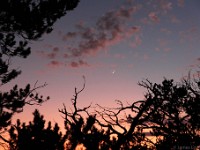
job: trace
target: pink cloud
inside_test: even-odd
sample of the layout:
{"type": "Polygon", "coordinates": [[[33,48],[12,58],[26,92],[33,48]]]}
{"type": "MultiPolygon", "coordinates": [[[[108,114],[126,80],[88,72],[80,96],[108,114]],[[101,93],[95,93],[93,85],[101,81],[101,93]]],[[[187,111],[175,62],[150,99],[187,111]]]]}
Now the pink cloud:
{"type": "Polygon", "coordinates": [[[178,2],[178,6],[180,7],[184,7],[185,0],[177,0],[178,2]]]}
{"type": "Polygon", "coordinates": [[[79,64],[78,63],[73,61],[74,62],[71,62],[70,66],[74,68],[80,67],[79,66],[79,64]]]}
{"type": "Polygon", "coordinates": [[[172,9],[172,3],[168,1],[164,0],[160,0],[160,6],[162,10],[164,10],[165,13],[170,10],[172,9]]]}
{"type": "Polygon", "coordinates": [[[54,52],[58,52],[59,50],[59,48],[58,47],[54,47],[53,50],[54,52]]]}
{"type": "Polygon", "coordinates": [[[200,71],[198,71],[194,73],[193,76],[194,78],[199,80],[200,76],[200,71]]]}
{"type": "Polygon", "coordinates": [[[65,58],[69,58],[69,56],[66,52],[65,54],[63,54],[64,59],[65,58]]]}
{"type": "Polygon", "coordinates": [[[150,20],[155,23],[159,23],[160,19],[159,18],[155,12],[150,12],[148,15],[150,20]]]}
{"type": "Polygon", "coordinates": [[[67,66],[73,68],[86,67],[90,67],[90,66],[86,61],[82,60],[74,61],[76,60],[69,61],[68,63],[64,63],[61,61],[53,60],[49,62],[48,65],[50,67],[54,68],[63,67],[67,66]]]}
{"type": "Polygon", "coordinates": [[[73,61],[68,65],[73,68],[78,68],[82,66],[89,66],[88,63],[82,60],[78,60],[80,61],[73,61]]]}
{"type": "MultiPolygon", "coordinates": [[[[171,17],[166,15],[173,7],[174,3],[164,0],[153,0],[146,3],[135,3],[135,1],[129,1],[123,6],[118,9],[110,11],[106,13],[102,16],[100,18],[96,18],[96,22],[94,22],[92,27],[83,21],[80,22],[74,26],[74,30],[66,33],[58,32],[59,37],[65,42],[66,42],[66,46],[59,50],[60,48],[51,46],[52,51],[48,53],[43,52],[43,56],[49,59],[58,59],[64,61],[69,63],[66,65],[75,68],[85,66],[89,66],[89,63],[85,61],[76,61],[86,58],[94,57],[102,52],[109,52],[109,48],[120,43],[120,42],[127,41],[131,46],[135,48],[141,45],[143,41],[142,41],[141,37],[142,33],[142,27],[146,27],[146,25],[152,25],[152,23],[157,23],[161,22],[163,18],[172,19],[166,21],[170,21],[177,24],[179,20],[175,16],[171,17]],[[144,18],[138,20],[138,16],[144,18]],[[63,54],[59,55],[58,56],[58,52],[61,53],[63,54]],[[136,17],[135,14],[140,14],[136,17]],[[61,58],[57,57],[61,55],[61,58]],[[65,50],[65,52],[62,51],[65,50]]],[[[169,51],[171,49],[167,47],[168,43],[169,42],[160,40],[157,50],[169,51]]],[[[166,34],[171,34],[171,31],[163,28],[160,31],[166,34]]],[[[122,58],[123,57],[115,55],[114,57],[122,58]]],[[[148,56],[144,56],[144,59],[148,59],[148,56]]],[[[183,3],[180,0],[179,3],[183,3]]],[[[140,56],[143,58],[143,55],[140,56]]]]}
{"type": "Polygon", "coordinates": [[[50,59],[54,59],[56,56],[56,54],[54,53],[48,53],[46,56],[50,59]]]}
{"type": "Polygon", "coordinates": [[[73,45],[72,47],[68,47],[67,57],[68,56],[72,58],[76,57],[93,56],[94,56],[101,51],[103,51],[111,46],[112,46],[119,43],[125,39],[133,36],[138,32],[140,31],[140,28],[136,26],[130,26],[126,25],[126,23],[139,8],[140,7],[134,6],[126,8],[127,7],[122,7],[118,10],[116,10],[110,11],[106,13],[101,17],[98,19],[94,27],[90,27],[85,24],[81,22],[75,26],[76,30],[76,31],[72,32],[68,32],[62,37],[66,39],[69,37],[74,39],[75,40],[79,40],[78,45],[73,45]]]}
{"type": "Polygon", "coordinates": [[[176,24],[181,22],[176,16],[172,16],[171,19],[172,24],[173,23],[177,23],[176,24]]]}
{"type": "MultiPolygon", "coordinates": [[[[199,68],[200,65],[200,57],[197,58],[188,66],[191,69],[192,68],[193,69],[193,68],[196,69],[196,68],[199,68]]],[[[200,73],[200,72],[199,72],[200,73]]],[[[199,74],[200,75],[200,74],[199,74]]]]}
{"type": "Polygon", "coordinates": [[[54,60],[50,61],[50,63],[48,65],[48,66],[53,67],[59,67],[63,66],[63,63],[55,60],[54,60]]]}
{"type": "Polygon", "coordinates": [[[196,42],[194,43],[200,42],[200,35],[199,37],[200,33],[200,29],[199,31],[198,27],[194,26],[193,27],[186,29],[188,30],[181,31],[179,32],[180,40],[181,43],[188,42],[188,43],[191,42],[189,43],[196,42]]]}
{"type": "MultiPolygon", "coordinates": [[[[169,15],[169,13],[173,8],[176,2],[174,2],[166,0],[151,0],[153,1],[148,1],[148,2],[142,5],[142,8],[143,12],[141,12],[145,15],[141,15],[142,17],[139,21],[144,24],[147,25],[154,23],[159,23],[163,20],[161,19],[167,19],[170,17],[166,15],[169,15]]],[[[175,18],[172,18],[175,24],[175,21],[177,21],[176,24],[178,21],[178,19],[174,17],[175,18]]]]}
{"type": "Polygon", "coordinates": [[[49,50],[40,50],[36,51],[36,54],[40,56],[41,57],[49,59],[56,59],[58,55],[60,50],[59,47],[55,47],[52,45],[48,44],[46,45],[42,48],[47,49],[52,49],[48,51],[49,50]]]}
{"type": "Polygon", "coordinates": [[[134,48],[135,48],[142,44],[142,41],[140,37],[139,36],[135,36],[135,37],[131,44],[129,45],[134,48]]]}
{"type": "Polygon", "coordinates": [[[62,39],[65,41],[66,41],[75,37],[76,37],[77,33],[75,32],[69,32],[65,34],[62,39]]]}
{"type": "Polygon", "coordinates": [[[87,62],[82,60],[79,60],[79,65],[84,66],[89,66],[87,62]]]}
{"type": "Polygon", "coordinates": [[[55,51],[53,52],[39,51],[35,52],[40,56],[48,59],[55,59],[57,55],[55,51]]]}
{"type": "Polygon", "coordinates": [[[127,30],[125,33],[125,34],[127,38],[131,37],[137,37],[139,36],[135,33],[140,33],[141,29],[142,28],[138,26],[134,26],[132,27],[131,27],[128,29],[127,30]],[[134,35],[135,36],[133,36],[133,35],[134,35]]]}
{"type": "Polygon", "coordinates": [[[156,49],[154,50],[158,52],[159,51],[167,52],[166,53],[171,51],[171,48],[169,47],[170,45],[170,41],[166,39],[160,39],[156,40],[158,41],[158,47],[154,48],[156,49]]]}

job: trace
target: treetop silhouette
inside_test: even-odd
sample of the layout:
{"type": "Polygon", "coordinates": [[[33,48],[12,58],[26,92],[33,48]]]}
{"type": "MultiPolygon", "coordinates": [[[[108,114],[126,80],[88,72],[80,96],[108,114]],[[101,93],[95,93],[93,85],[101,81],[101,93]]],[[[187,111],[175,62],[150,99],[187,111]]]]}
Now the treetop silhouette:
{"type": "MultiPolygon", "coordinates": [[[[64,121],[66,133],[61,134],[57,123],[53,128],[50,121],[46,128],[44,118],[37,109],[33,114],[35,118],[27,125],[18,120],[16,124],[11,126],[11,119],[14,114],[23,111],[23,107],[27,104],[32,105],[36,104],[38,105],[49,99],[49,97],[45,98],[37,93],[38,88],[46,87],[46,84],[39,86],[36,83],[32,88],[29,84],[24,88],[19,88],[16,84],[9,92],[0,92],[0,138],[9,144],[11,150],[21,150],[34,149],[51,150],[74,149],[81,144],[88,150],[99,149],[109,150],[138,149],[155,149],[159,150],[166,149],[178,149],[186,147],[195,148],[200,145],[200,109],[200,78],[191,79],[189,74],[188,79],[183,79],[181,83],[176,83],[172,80],[164,79],[162,83],[151,83],[148,79],[138,84],[146,89],[146,93],[143,100],[138,100],[131,103],[133,104],[125,104],[121,101],[117,100],[118,108],[109,108],[101,106],[97,104],[93,112],[90,113],[91,105],[81,108],[78,107],[77,103],[79,94],[85,89],[85,81],[83,87],[79,92],[76,87],[72,104],[73,108],[70,112],[65,105],[59,111],[64,117],[64,121]],[[2,132],[7,132],[7,126],[10,126],[9,133],[11,139],[7,139],[1,135],[2,132]],[[151,135],[155,137],[156,142],[151,141],[146,134],[147,129],[151,135]]],[[[13,57],[25,58],[30,55],[31,49],[28,44],[31,41],[36,41],[45,34],[49,34],[53,28],[53,24],[61,17],[65,15],[67,11],[73,10],[79,2],[79,0],[13,0],[0,0],[0,87],[17,77],[22,72],[17,69],[11,69],[11,61],[13,57]]]]}
{"type": "Polygon", "coordinates": [[[67,143],[68,149],[75,149],[80,143],[87,149],[113,149],[117,150],[126,149],[178,149],[186,147],[195,148],[200,145],[200,136],[199,131],[200,121],[200,113],[199,109],[200,101],[200,85],[199,87],[200,79],[191,79],[189,75],[188,79],[183,79],[180,83],[175,83],[174,80],[169,80],[165,78],[161,84],[151,82],[147,79],[139,83],[139,85],[145,88],[147,92],[144,96],[144,100],[137,100],[131,104],[125,105],[121,101],[117,101],[119,107],[115,108],[109,108],[98,105],[93,112],[89,112],[90,106],[82,108],[77,108],[77,102],[79,94],[83,91],[84,88],[79,91],[75,90],[74,98],[72,99],[73,111],[71,112],[67,110],[65,104],[63,109],[59,110],[64,116],[66,133],[69,143],[67,143]],[[148,135],[155,137],[156,142],[149,139],[148,135]],[[90,144],[91,140],[94,145],[90,144]],[[86,115],[82,114],[83,111],[86,115]],[[95,139],[95,142],[92,140],[95,139]]]}
{"type": "Polygon", "coordinates": [[[146,93],[143,100],[139,100],[135,101],[131,104],[125,104],[121,101],[117,100],[118,107],[114,108],[110,108],[97,105],[94,107],[90,105],[82,108],[78,107],[78,102],[79,94],[85,89],[85,82],[82,89],[78,91],[76,87],[74,96],[71,100],[73,108],[69,109],[63,104],[63,108],[58,110],[63,116],[65,128],[65,133],[61,135],[57,124],[52,129],[50,121],[47,128],[43,127],[45,122],[42,115],[41,116],[37,110],[34,113],[34,120],[27,125],[21,124],[19,120],[16,125],[11,128],[10,133],[10,146],[15,147],[22,145],[25,145],[24,142],[32,144],[37,141],[37,146],[45,148],[46,143],[49,143],[50,138],[55,140],[56,145],[60,145],[61,149],[73,150],[81,145],[88,150],[98,149],[109,150],[131,150],[135,149],[144,150],[182,149],[187,148],[194,149],[200,146],[200,136],[199,132],[200,122],[200,112],[198,108],[200,104],[200,92],[199,79],[195,80],[189,79],[183,79],[182,82],[177,83],[172,80],[165,79],[160,83],[153,83],[146,79],[138,84],[146,89],[146,93]],[[20,140],[23,136],[30,136],[26,138],[31,139],[30,141],[20,140]],[[153,136],[155,140],[150,140],[149,135],[153,136]],[[47,133],[51,133],[53,131],[52,137],[47,133]],[[48,135],[49,139],[45,137],[48,135]]]}
{"type": "MultiPolygon", "coordinates": [[[[0,3],[0,87],[14,79],[21,73],[21,70],[11,68],[11,62],[13,57],[25,58],[30,55],[31,51],[31,47],[28,45],[30,41],[36,41],[40,38],[45,34],[49,34],[53,30],[53,26],[56,21],[60,18],[64,16],[67,12],[74,9],[78,4],[80,0],[1,0],[0,3]]],[[[10,90],[7,92],[0,92],[0,135],[0,139],[7,141],[4,137],[1,136],[2,131],[1,130],[5,128],[10,125],[12,116],[16,113],[23,111],[23,107],[27,104],[31,105],[36,104],[40,104],[49,99],[49,97],[45,98],[37,93],[37,89],[44,87],[46,83],[42,85],[37,85],[37,81],[32,88],[29,83],[25,88],[19,88],[17,84],[10,90]]]]}
{"type": "Polygon", "coordinates": [[[8,1],[6,0],[2,0],[0,3],[0,44],[1,48],[0,55],[0,77],[2,84],[4,84],[15,78],[21,72],[14,69],[10,71],[8,70],[10,58],[17,56],[25,58],[31,53],[31,49],[28,45],[28,42],[34,40],[38,40],[42,35],[46,33],[50,33],[53,29],[53,24],[60,18],[65,15],[67,11],[73,10],[78,4],[80,0],[36,0],[38,1],[32,0],[12,0],[8,1]]]}
{"type": "Polygon", "coordinates": [[[65,137],[63,136],[57,123],[56,122],[53,128],[50,121],[48,124],[46,128],[45,125],[46,121],[44,120],[44,116],[40,114],[38,110],[36,109],[33,114],[34,117],[32,121],[27,125],[19,120],[17,120],[17,124],[16,125],[11,127],[9,131],[10,139],[9,143],[10,149],[15,150],[36,150],[34,149],[43,150],[63,150],[64,148],[65,137]]]}

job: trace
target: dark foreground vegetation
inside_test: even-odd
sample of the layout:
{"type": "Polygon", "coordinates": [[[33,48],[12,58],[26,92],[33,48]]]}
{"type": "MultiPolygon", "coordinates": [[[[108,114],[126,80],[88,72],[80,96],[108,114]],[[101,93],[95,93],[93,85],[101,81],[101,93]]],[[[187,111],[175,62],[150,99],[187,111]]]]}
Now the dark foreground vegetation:
{"type": "Polygon", "coordinates": [[[28,125],[19,120],[15,123],[11,123],[12,116],[23,111],[24,106],[29,105],[41,104],[49,99],[37,94],[37,89],[47,85],[33,85],[27,84],[26,88],[20,88],[16,85],[7,92],[3,91],[3,86],[11,81],[20,75],[21,71],[17,69],[12,69],[10,63],[12,58],[17,57],[26,58],[31,52],[31,48],[27,46],[29,42],[38,40],[43,34],[50,33],[56,20],[65,15],[67,11],[72,10],[78,5],[79,0],[50,0],[46,1],[38,0],[1,0],[0,3],[0,101],[0,146],[5,149],[14,150],[61,150],[65,149],[70,150],[74,150],[80,145],[88,150],[96,150],[100,149],[105,150],[152,149],[164,150],[175,149],[196,149],[200,144],[200,77],[196,74],[194,77],[190,74],[180,82],[176,82],[172,80],[164,79],[162,83],[153,83],[146,79],[138,84],[146,89],[146,93],[143,100],[134,101],[130,104],[125,104],[121,101],[116,101],[119,107],[113,108],[108,108],[96,104],[94,108],[90,105],[80,109],[77,104],[79,95],[85,88],[85,81],[83,88],[79,90],[75,88],[75,92],[72,101],[73,109],[69,111],[67,106],[63,105],[59,112],[63,115],[65,127],[65,132],[61,133],[60,129],[58,124],[47,123],[37,109],[33,114],[33,119],[28,125]],[[151,140],[149,135],[155,138],[151,140]]]}
{"type": "Polygon", "coordinates": [[[65,133],[60,132],[58,124],[53,125],[50,121],[45,128],[45,120],[38,110],[33,113],[34,119],[28,124],[22,123],[19,119],[16,124],[11,126],[9,130],[10,137],[8,141],[10,149],[15,150],[37,149],[46,150],[73,150],[77,148],[77,146],[81,145],[88,150],[96,150],[100,149],[105,150],[115,150],[120,149],[124,150],[133,149],[149,150],[154,149],[160,150],[179,149],[196,149],[200,144],[200,135],[199,131],[200,125],[200,78],[192,79],[189,77],[181,82],[176,83],[172,80],[164,79],[161,84],[151,83],[149,80],[143,81],[138,85],[145,87],[146,91],[144,100],[135,101],[131,104],[124,105],[121,101],[117,101],[118,107],[114,108],[108,108],[97,105],[93,109],[90,105],[83,108],[77,106],[79,94],[84,90],[84,86],[79,92],[76,88],[72,101],[73,109],[69,111],[65,105],[59,111],[63,115],[65,127],[65,133]],[[152,136],[154,137],[152,141],[152,136]]]}

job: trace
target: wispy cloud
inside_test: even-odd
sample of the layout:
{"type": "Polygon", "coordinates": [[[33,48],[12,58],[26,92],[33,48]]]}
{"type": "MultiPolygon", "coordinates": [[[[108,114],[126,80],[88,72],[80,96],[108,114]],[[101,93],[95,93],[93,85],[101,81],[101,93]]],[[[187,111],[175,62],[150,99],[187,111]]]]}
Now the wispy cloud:
{"type": "Polygon", "coordinates": [[[108,12],[97,20],[95,24],[95,26],[91,27],[87,26],[85,23],[81,22],[75,26],[76,30],[72,33],[73,32],[69,32],[64,35],[62,39],[64,39],[75,38],[72,40],[77,40],[78,37],[80,40],[75,48],[75,46],[68,48],[68,56],[73,57],[78,57],[95,55],[99,52],[109,47],[118,43],[127,38],[134,36],[134,34],[140,31],[140,28],[137,26],[129,26],[125,24],[138,9],[138,7],[136,6],[133,7],[127,8],[123,7],[118,10],[115,10],[108,12]]]}
{"type": "MultiPolygon", "coordinates": [[[[71,32],[64,33],[61,31],[58,32],[59,37],[63,42],[66,46],[62,48],[51,46],[51,52],[38,52],[38,54],[51,60],[50,65],[53,66],[61,66],[61,65],[70,67],[75,68],[86,66],[87,67],[91,66],[87,59],[87,58],[96,56],[100,53],[107,51],[113,46],[118,44],[124,41],[129,42],[128,45],[135,49],[143,43],[142,34],[143,28],[149,25],[161,23],[162,19],[162,15],[165,15],[175,7],[179,6],[182,7],[184,6],[184,0],[178,0],[174,2],[163,0],[158,0],[148,1],[146,4],[132,0],[128,0],[124,5],[117,9],[114,9],[106,13],[95,20],[92,24],[88,24],[83,21],[81,21],[74,26],[74,30],[69,31],[71,32]]],[[[158,49],[165,47],[166,52],[170,50],[164,42],[165,41],[158,41],[158,49]]],[[[176,16],[168,17],[168,18],[171,23],[178,23],[180,22],[176,16]]],[[[171,34],[171,30],[164,28],[160,29],[160,31],[166,34],[171,34]]],[[[123,55],[116,55],[113,57],[121,59],[123,55]]],[[[148,59],[150,56],[144,56],[144,59],[148,59]]]]}
{"type": "Polygon", "coordinates": [[[52,52],[38,51],[37,50],[37,54],[42,57],[50,59],[54,59],[56,57],[56,53],[52,52]]]}
{"type": "Polygon", "coordinates": [[[165,13],[171,10],[173,6],[172,7],[172,2],[171,2],[164,0],[160,0],[160,8],[165,11],[163,12],[165,13]]]}
{"type": "Polygon", "coordinates": [[[181,43],[186,42],[192,42],[196,43],[200,42],[200,32],[198,27],[197,26],[193,26],[183,31],[181,31],[179,32],[180,40],[181,43]]]}
{"type": "Polygon", "coordinates": [[[173,15],[172,17],[171,15],[171,22],[177,24],[177,23],[181,23],[181,22],[177,17],[173,15]]]}
{"type": "MultiPolygon", "coordinates": [[[[154,48],[156,49],[154,50],[158,52],[159,50],[161,53],[161,51],[166,53],[171,51],[172,49],[170,47],[171,41],[167,39],[161,38],[157,39],[158,46],[157,44],[158,47],[154,48]]],[[[166,31],[168,35],[169,34],[172,33],[167,30],[163,30],[165,31],[161,31],[165,33],[166,31]]]]}
{"type": "Polygon", "coordinates": [[[155,23],[159,23],[160,21],[159,17],[158,16],[155,12],[150,12],[148,16],[149,16],[150,20],[155,23]]]}
{"type": "Polygon", "coordinates": [[[139,35],[137,36],[135,36],[133,41],[132,39],[132,42],[130,44],[131,47],[136,48],[142,44],[142,41],[140,36],[139,35]]]}
{"type": "Polygon", "coordinates": [[[177,0],[178,2],[178,6],[180,7],[184,7],[185,0],[177,0]]]}
{"type": "Polygon", "coordinates": [[[51,62],[47,65],[50,67],[60,67],[64,65],[62,62],[55,60],[51,60],[53,61],[49,61],[51,62]]]}
{"type": "Polygon", "coordinates": [[[84,66],[89,66],[89,65],[86,61],[80,60],[78,61],[72,61],[69,65],[70,67],[75,68],[81,67],[84,66]]]}
{"type": "MultiPolygon", "coordinates": [[[[64,59],[66,66],[74,68],[82,67],[83,66],[87,66],[87,67],[91,66],[87,61],[83,61],[84,58],[89,57],[95,57],[98,53],[108,51],[110,47],[133,37],[136,40],[134,41],[136,46],[140,44],[141,40],[137,34],[141,32],[141,27],[133,24],[127,23],[132,20],[133,15],[141,8],[140,5],[134,5],[126,6],[128,5],[120,7],[122,8],[117,9],[107,12],[95,21],[93,26],[89,25],[83,21],[81,21],[74,26],[74,30],[63,34],[60,30],[58,34],[61,38],[67,45],[64,49],[65,51],[62,55],[62,59],[64,59]]],[[[54,59],[58,56],[59,48],[57,47],[51,47],[52,51],[48,53],[44,52],[40,52],[40,55],[49,59],[54,59]]],[[[51,66],[52,64],[55,66],[58,64],[51,62],[51,66]]],[[[117,58],[122,59],[122,54],[119,58],[117,55],[117,58]]]]}

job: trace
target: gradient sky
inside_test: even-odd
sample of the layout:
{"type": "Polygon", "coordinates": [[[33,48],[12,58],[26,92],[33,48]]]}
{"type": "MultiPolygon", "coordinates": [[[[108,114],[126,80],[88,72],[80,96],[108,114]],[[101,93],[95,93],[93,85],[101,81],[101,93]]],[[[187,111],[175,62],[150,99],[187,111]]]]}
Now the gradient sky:
{"type": "Polygon", "coordinates": [[[41,106],[29,106],[25,107],[24,112],[14,117],[17,118],[23,118],[24,121],[32,120],[32,112],[37,107],[47,120],[58,122],[62,125],[63,124],[61,116],[57,108],[61,108],[64,102],[69,109],[72,105],[70,100],[73,96],[75,87],[81,89],[83,84],[83,80],[82,76],[84,75],[86,79],[86,88],[80,95],[78,101],[78,107],[87,106],[92,102],[93,106],[97,103],[103,106],[107,106],[114,107],[116,99],[122,100],[124,103],[129,102],[143,98],[145,89],[138,86],[137,83],[147,78],[153,82],[161,82],[163,77],[172,78],[178,81],[187,74],[190,69],[196,69],[200,62],[200,0],[107,0],[84,0],[79,3],[78,7],[59,20],[55,25],[52,33],[44,36],[41,40],[30,44],[32,48],[32,53],[26,60],[16,59],[12,61],[14,67],[19,67],[22,71],[22,75],[8,84],[4,86],[5,90],[17,83],[22,87],[29,83],[34,84],[38,79],[38,85],[45,83],[49,85],[39,90],[39,93],[51,97],[51,100],[45,103],[41,106]]]}

